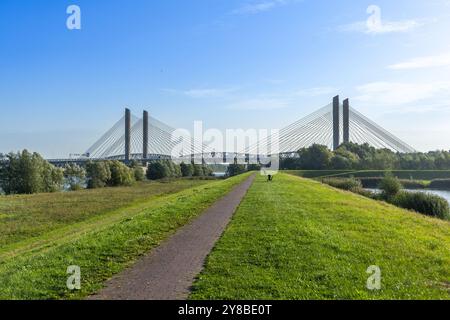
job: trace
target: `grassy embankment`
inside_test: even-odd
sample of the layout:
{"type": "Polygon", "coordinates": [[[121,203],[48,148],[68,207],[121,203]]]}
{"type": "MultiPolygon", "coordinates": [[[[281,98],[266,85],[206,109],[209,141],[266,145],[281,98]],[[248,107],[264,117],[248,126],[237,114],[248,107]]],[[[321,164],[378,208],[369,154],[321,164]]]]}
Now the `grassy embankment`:
{"type": "MultiPolygon", "coordinates": [[[[45,223],[53,229],[36,237],[20,241],[0,250],[0,299],[44,299],[81,298],[100,289],[104,281],[131,264],[141,255],[152,249],[178,228],[188,222],[246,178],[248,174],[226,180],[210,182],[172,194],[164,194],[148,198],[148,194],[139,199],[130,195],[129,202],[125,208],[105,208],[107,202],[119,203],[120,192],[114,193],[121,189],[101,190],[99,194],[114,192],[108,196],[90,195],[90,190],[78,198],[72,194],[50,195],[38,195],[23,208],[29,208],[41,197],[59,196],[63,198],[57,205],[70,211],[67,220],[71,214],[78,215],[80,206],[86,210],[91,205],[83,205],[83,201],[91,196],[93,200],[92,205],[96,203],[95,199],[101,199],[105,201],[99,210],[90,211],[93,217],[82,220],[85,215],[76,216],[68,226],[62,226],[64,222],[58,221],[58,229],[48,218],[45,223]],[[67,277],[66,270],[71,265],[81,266],[81,291],[69,291],[66,286],[67,277]],[[72,196],[74,201],[63,200],[72,196]],[[101,210],[102,214],[95,214],[101,210]]],[[[171,191],[176,192],[176,188],[188,187],[189,183],[200,183],[195,181],[178,181],[172,183],[171,191]]],[[[153,186],[160,194],[164,185],[153,186]]],[[[41,206],[52,205],[43,198],[41,206]]],[[[37,211],[37,217],[46,213],[37,211]]],[[[140,191],[128,189],[131,193],[140,191]]],[[[11,237],[3,242],[12,241],[11,237]]],[[[60,210],[54,209],[55,214],[60,210]]]]}
{"type": "Polygon", "coordinates": [[[450,223],[412,213],[387,204],[335,189],[316,182],[280,173],[271,184],[259,177],[252,186],[227,230],[209,257],[205,268],[195,285],[191,299],[416,299],[450,299],[450,223]],[[370,275],[365,272],[372,265],[380,266],[382,274],[381,291],[371,291],[366,288],[367,279],[370,275]]]}
{"type": "Polygon", "coordinates": [[[131,187],[103,188],[99,189],[29,195],[5,196],[0,196],[0,247],[0,251],[17,242],[41,235],[52,230],[98,216],[126,206],[130,206],[149,199],[162,196],[205,184],[208,181],[198,180],[173,180],[175,181],[137,183],[131,187]]]}

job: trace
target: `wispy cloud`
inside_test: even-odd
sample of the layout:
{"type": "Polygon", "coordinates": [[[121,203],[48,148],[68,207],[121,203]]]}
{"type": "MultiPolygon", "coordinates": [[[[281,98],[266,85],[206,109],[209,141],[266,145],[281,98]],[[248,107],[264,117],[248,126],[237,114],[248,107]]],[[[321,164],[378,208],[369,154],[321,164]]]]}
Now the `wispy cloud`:
{"type": "Polygon", "coordinates": [[[391,65],[387,68],[394,70],[420,69],[436,67],[443,67],[450,66],[450,51],[449,53],[438,55],[414,58],[406,61],[391,65]]]}
{"type": "Polygon", "coordinates": [[[232,11],[232,14],[238,14],[236,15],[247,14],[255,14],[263,12],[268,11],[277,7],[285,5],[293,2],[297,2],[300,0],[260,0],[256,1],[248,2],[238,8],[232,11]]]}
{"type": "Polygon", "coordinates": [[[434,104],[439,104],[439,101],[448,101],[450,94],[450,82],[444,82],[418,83],[390,82],[376,82],[370,83],[357,87],[359,95],[354,99],[360,102],[374,106],[385,107],[394,107],[415,104],[418,108],[422,107],[417,103],[434,104]]]}
{"type": "Polygon", "coordinates": [[[293,106],[298,102],[299,97],[316,97],[325,95],[329,96],[339,91],[331,87],[316,87],[314,88],[302,89],[295,91],[288,92],[269,95],[258,95],[248,98],[239,98],[227,106],[227,108],[237,110],[274,110],[286,108],[293,106]]]}
{"type": "Polygon", "coordinates": [[[416,20],[406,20],[402,21],[398,21],[384,22],[376,27],[369,27],[366,21],[362,21],[356,22],[338,27],[338,30],[344,32],[358,32],[375,35],[380,34],[396,33],[413,31],[415,29],[424,25],[424,22],[416,20]]]}
{"type": "Polygon", "coordinates": [[[224,88],[198,88],[185,90],[169,89],[162,89],[162,91],[170,94],[179,95],[189,98],[196,99],[218,99],[223,101],[223,105],[226,109],[241,110],[275,110],[289,107],[294,105],[300,98],[308,97],[312,98],[322,96],[329,96],[335,94],[338,90],[329,86],[323,86],[321,87],[305,88],[297,90],[293,90],[285,92],[259,93],[251,94],[243,92],[242,87],[224,88]]]}

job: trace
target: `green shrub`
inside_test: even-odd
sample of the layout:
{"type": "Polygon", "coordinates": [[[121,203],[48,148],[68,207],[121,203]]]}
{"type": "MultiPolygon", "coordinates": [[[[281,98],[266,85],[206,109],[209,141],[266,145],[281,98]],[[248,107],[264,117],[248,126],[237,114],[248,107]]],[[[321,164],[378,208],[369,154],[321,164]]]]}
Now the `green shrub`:
{"type": "Polygon", "coordinates": [[[145,176],[143,168],[140,166],[135,166],[133,169],[132,167],[134,178],[137,181],[144,181],[146,177],[145,176]]]}
{"type": "Polygon", "coordinates": [[[108,162],[104,161],[98,161],[94,162],[90,161],[86,164],[87,186],[89,189],[102,188],[106,186],[108,182],[111,178],[111,171],[108,162]]]}
{"type": "Polygon", "coordinates": [[[438,196],[423,192],[415,192],[413,193],[404,191],[399,193],[394,197],[392,199],[391,203],[397,206],[407,209],[413,210],[419,213],[430,216],[446,220],[450,220],[450,213],[449,204],[446,199],[438,196]]]}
{"type": "Polygon", "coordinates": [[[235,164],[230,164],[227,169],[227,176],[231,176],[230,177],[234,176],[239,175],[246,172],[247,170],[245,165],[235,164]]]}
{"type": "Polygon", "coordinates": [[[117,161],[110,161],[108,164],[110,169],[111,175],[110,179],[107,181],[107,185],[110,186],[128,186],[132,185],[135,181],[134,174],[133,170],[121,162],[117,161]]]}
{"type": "Polygon", "coordinates": [[[360,181],[356,179],[352,178],[328,178],[323,180],[323,183],[330,185],[330,186],[344,190],[351,191],[356,190],[363,189],[363,187],[360,181]]]}
{"type": "Polygon", "coordinates": [[[436,189],[440,189],[449,190],[450,188],[450,179],[434,179],[436,180],[432,180],[429,186],[429,188],[436,189]]]}
{"type": "Polygon", "coordinates": [[[191,177],[193,176],[194,170],[193,165],[191,163],[187,164],[183,162],[180,165],[181,172],[183,177],[191,177]]]}
{"type": "Polygon", "coordinates": [[[204,177],[208,177],[213,176],[213,169],[210,167],[206,165],[204,165],[203,168],[203,175],[204,177]]]}
{"type": "Polygon", "coordinates": [[[150,180],[157,180],[169,177],[169,168],[163,162],[159,161],[155,161],[148,164],[147,174],[147,178],[150,180]]]}
{"type": "Polygon", "coordinates": [[[29,194],[41,192],[54,192],[62,189],[64,179],[63,170],[55,167],[45,160],[37,153],[31,153],[25,150],[19,153],[11,153],[2,157],[0,164],[0,189],[7,194],[29,194]]]}
{"type": "Polygon", "coordinates": [[[402,186],[399,180],[395,177],[390,174],[386,174],[386,176],[381,180],[379,185],[379,189],[381,189],[383,197],[387,200],[393,197],[398,194],[401,190],[402,186]]]}
{"type": "Polygon", "coordinates": [[[85,183],[86,175],[86,170],[82,167],[76,164],[67,164],[64,169],[64,176],[66,180],[67,183],[69,184],[70,190],[75,191],[80,190],[84,187],[85,183]]]}
{"type": "Polygon", "coordinates": [[[249,164],[247,168],[248,171],[260,171],[262,167],[260,164],[249,164]]]}
{"type": "Polygon", "coordinates": [[[204,174],[202,165],[194,164],[193,167],[193,176],[198,177],[202,177],[204,174]]]}
{"type": "MultiPolygon", "coordinates": [[[[403,187],[403,188],[410,189],[424,189],[428,187],[428,185],[426,182],[418,180],[411,180],[401,179],[399,181],[403,187]]],[[[379,177],[368,177],[366,178],[358,178],[361,182],[364,188],[378,188],[383,178],[379,177]]]]}

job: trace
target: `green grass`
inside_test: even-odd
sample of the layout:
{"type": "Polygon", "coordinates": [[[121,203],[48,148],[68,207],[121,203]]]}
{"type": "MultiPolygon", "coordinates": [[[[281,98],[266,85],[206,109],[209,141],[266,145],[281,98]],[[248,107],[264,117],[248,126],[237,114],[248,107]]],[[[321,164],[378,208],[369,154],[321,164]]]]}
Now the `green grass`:
{"type": "Polygon", "coordinates": [[[276,175],[273,183],[267,183],[261,176],[255,181],[223,236],[210,255],[204,270],[195,284],[191,299],[449,299],[450,277],[450,223],[406,211],[387,204],[335,189],[316,182],[284,174],[276,175]],[[368,276],[365,271],[372,265],[380,266],[382,274],[382,290],[370,291],[366,287],[368,276]]]}
{"type": "Polygon", "coordinates": [[[0,299],[47,299],[82,298],[99,290],[104,281],[133,263],[140,256],[148,252],[181,226],[186,224],[248,176],[248,174],[225,180],[212,182],[173,194],[150,198],[121,209],[116,210],[48,232],[38,237],[15,244],[7,250],[1,249],[0,254],[0,299]],[[66,287],[67,276],[66,271],[69,265],[78,265],[81,269],[81,291],[69,291],[66,287]]]}
{"type": "MultiPolygon", "coordinates": [[[[383,177],[387,171],[385,170],[289,170],[284,172],[306,178],[313,178],[336,177],[348,177],[352,176],[357,177],[363,177],[367,178],[372,177],[383,177]]],[[[388,171],[393,173],[393,175],[400,179],[424,180],[427,181],[435,179],[450,179],[450,170],[395,170],[391,171],[388,171]]]]}
{"type": "Polygon", "coordinates": [[[90,190],[44,194],[9,196],[0,196],[0,249],[18,242],[41,235],[52,230],[75,223],[127,206],[152,198],[177,192],[207,183],[209,181],[191,180],[175,180],[163,182],[148,182],[138,183],[131,187],[106,188],[90,190]]]}

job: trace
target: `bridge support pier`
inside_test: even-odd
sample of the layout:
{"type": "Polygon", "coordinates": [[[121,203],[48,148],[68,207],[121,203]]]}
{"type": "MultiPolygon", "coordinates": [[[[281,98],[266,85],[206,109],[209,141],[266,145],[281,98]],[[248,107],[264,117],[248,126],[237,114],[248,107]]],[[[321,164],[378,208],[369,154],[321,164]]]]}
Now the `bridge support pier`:
{"type": "Polygon", "coordinates": [[[143,155],[144,163],[147,158],[148,160],[148,152],[149,132],[149,115],[147,111],[143,111],[143,155]]]}
{"type": "Polygon", "coordinates": [[[349,143],[350,141],[350,112],[349,99],[345,99],[343,102],[343,137],[344,143],[349,143]]]}
{"type": "Polygon", "coordinates": [[[340,112],[340,107],[339,96],[337,96],[333,98],[333,150],[337,150],[340,144],[340,122],[339,124],[340,118],[339,120],[340,112]]]}
{"type": "Polygon", "coordinates": [[[129,163],[130,159],[131,151],[131,112],[127,107],[125,110],[125,163],[129,163]]]}

